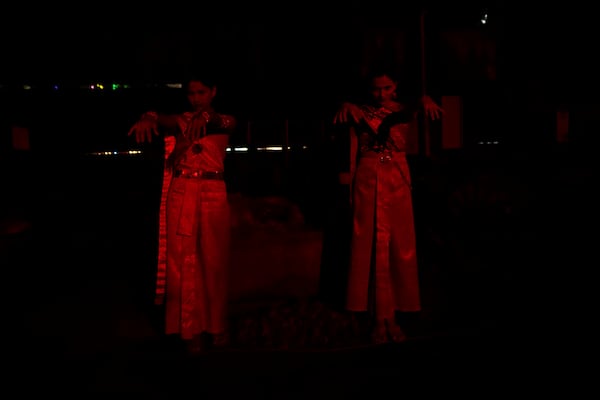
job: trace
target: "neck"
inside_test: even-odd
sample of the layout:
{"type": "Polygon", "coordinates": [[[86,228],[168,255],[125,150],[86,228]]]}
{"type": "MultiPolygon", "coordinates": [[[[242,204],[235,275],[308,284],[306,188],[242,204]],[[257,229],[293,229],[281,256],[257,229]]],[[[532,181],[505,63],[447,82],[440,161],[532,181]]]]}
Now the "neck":
{"type": "Polygon", "coordinates": [[[204,107],[198,106],[193,109],[193,112],[212,112],[214,111],[212,106],[208,106],[204,107]]]}

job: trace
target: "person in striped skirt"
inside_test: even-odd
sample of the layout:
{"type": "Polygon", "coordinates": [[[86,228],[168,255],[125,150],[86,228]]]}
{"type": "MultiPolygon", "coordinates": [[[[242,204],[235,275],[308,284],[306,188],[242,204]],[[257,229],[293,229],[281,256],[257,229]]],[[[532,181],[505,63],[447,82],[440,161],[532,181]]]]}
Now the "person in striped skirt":
{"type": "Polygon", "coordinates": [[[165,305],[165,334],[179,337],[184,340],[189,351],[193,353],[203,352],[207,345],[222,346],[228,344],[227,323],[227,291],[230,238],[230,209],[224,177],[224,160],[230,135],[236,129],[236,118],[231,115],[219,113],[212,107],[213,100],[217,93],[217,87],[210,77],[194,76],[187,80],[185,88],[191,110],[178,114],[163,114],[152,111],[144,113],[128,132],[139,143],[149,142],[156,135],[164,136],[165,150],[165,161],[160,216],[159,251],[156,287],[156,303],[165,305]]]}

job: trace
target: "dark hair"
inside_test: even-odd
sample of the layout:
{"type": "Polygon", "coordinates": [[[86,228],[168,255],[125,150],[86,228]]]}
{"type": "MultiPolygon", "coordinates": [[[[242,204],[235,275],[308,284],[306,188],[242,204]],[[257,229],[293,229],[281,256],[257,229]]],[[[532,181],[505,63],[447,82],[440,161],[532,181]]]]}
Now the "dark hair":
{"type": "Polygon", "coordinates": [[[198,67],[196,66],[191,66],[187,68],[184,72],[183,81],[186,88],[190,82],[195,81],[201,82],[205,85],[212,88],[216,87],[218,84],[218,75],[216,70],[209,66],[206,65],[198,67]]]}
{"type": "Polygon", "coordinates": [[[183,81],[183,89],[186,90],[191,82],[200,82],[204,85],[210,88],[213,88],[217,86],[217,82],[214,78],[207,76],[195,74],[194,75],[190,75],[185,77],[183,81]]]}
{"type": "Polygon", "coordinates": [[[382,77],[383,76],[387,76],[397,83],[400,82],[399,72],[399,68],[397,68],[390,64],[386,63],[378,63],[369,68],[365,77],[366,83],[369,85],[371,85],[374,78],[382,77]]]}

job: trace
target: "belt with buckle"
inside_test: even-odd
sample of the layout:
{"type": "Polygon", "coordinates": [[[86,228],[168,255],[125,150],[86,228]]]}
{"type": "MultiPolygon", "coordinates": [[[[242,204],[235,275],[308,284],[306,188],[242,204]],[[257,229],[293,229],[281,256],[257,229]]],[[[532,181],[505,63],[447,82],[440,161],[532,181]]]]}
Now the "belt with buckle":
{"type": "Polygon", "coordinates": [[[176,169],[174,172],[174,177],[179,178],[197,179],[218,180],[224,180],[224,173],[221,171],[210,171],[194,170],[176,169]]]}

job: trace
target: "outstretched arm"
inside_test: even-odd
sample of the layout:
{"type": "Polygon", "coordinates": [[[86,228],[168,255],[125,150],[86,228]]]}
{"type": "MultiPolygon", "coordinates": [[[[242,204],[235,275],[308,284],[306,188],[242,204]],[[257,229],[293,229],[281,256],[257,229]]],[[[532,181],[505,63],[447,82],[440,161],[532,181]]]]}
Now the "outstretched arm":
{"type": "Polygon", "coordinates": [[[335,124],[339,124],[351,122],[357,123],[364,119],[364,114],[361,108],[357,105],[353,103],[348,102],[344,102],[337,111],[334,117],[333,122],[335,124]]]}
{"type": "Polygon", "coordinates": [[[154,111],[150,111],[144,113],[133,125],[128,132],[128,136],[134,136],[137,143],[151,142],[153,136],[157,136],[162,132],[174,132],[178,129],[177,116],[175,115],[160,114],[154,111]]]}
{"type": "Polygon", "coordinates": [[[220,114],[213,111],[200,111],[202,112],[185,113],[177,118],[179,125],[179,129],[183,134],[187,140],[194,141],[206,135],[224,133],[232,133],[236,127],[236,120],[233,116],[225,114],[220,114]]]}

